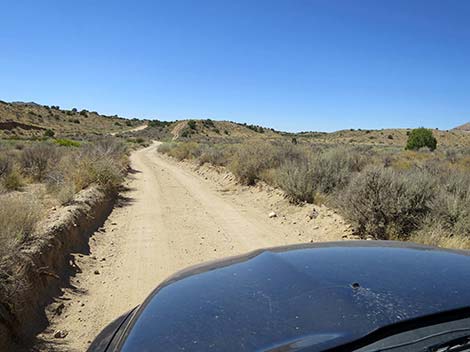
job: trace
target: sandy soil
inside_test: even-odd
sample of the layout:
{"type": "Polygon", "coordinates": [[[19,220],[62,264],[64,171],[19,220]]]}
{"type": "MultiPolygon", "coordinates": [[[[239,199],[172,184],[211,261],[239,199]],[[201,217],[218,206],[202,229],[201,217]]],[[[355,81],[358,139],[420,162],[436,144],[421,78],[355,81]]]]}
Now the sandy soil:
{"type": "Polygon", "coordinates": [[[71,278],[71,287],[64,289],[63,295],[49,307],[51,326],[39,336],[47,342],[41,350],[84,351],[100,330],[115,318],[142,302],[156,285],[173,273],[188,266],[206,261],[247,252],[258,248],[302,242],[338,240],[349,233],[348,227],[338,215],[324,207],[316,207],[312,218],[313,206],[292,206],[284,198],[281,192],[264,185],[256,187],[243,187],[236,184],[231,174],[209,167],[196,168],[194,164],[177,162],[159,154],[156,143],[150,147],[134,152],[131,157],[132,172],[127,183],[128,190],[122,194],[122,198],[102,228],[90,238],[90,255],[76,254],[75,259],[82,272],[71,278]],[[64,338],[52,338],[56,330],[64,330],[67,334],[64,338]],[[271,211],[276,212],[276,217],[268,217],[271,211]]]}

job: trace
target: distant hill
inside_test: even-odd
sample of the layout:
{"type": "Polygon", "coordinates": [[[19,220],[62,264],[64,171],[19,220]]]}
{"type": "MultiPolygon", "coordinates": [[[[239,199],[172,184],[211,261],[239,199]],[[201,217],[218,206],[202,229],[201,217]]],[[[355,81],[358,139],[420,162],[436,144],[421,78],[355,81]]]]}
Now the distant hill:
{"type": "Polygon", "coordinates": [[[202,141],[206,140],[219,141],[228,141],[252,139],[262,139],[283,138],[280,134],[272,129],[256,125],[243,124],[229,121],[219,121],[208,119],[202,120],[183,120],[177,121],[172,125],[171,132],[174,140],[187,140],[202,141]]]}
{"type": "MultiPolygon", "coordinates": [[[[387,129],[377,130],[349,129],[329,133],[315,132],[311,132],[291,134],[292,138],[296,138],[297,141],[307,141],[322,144],[343,144],[356,145],[385,146],[405,147],[408,136],[411,129],[387,129]]],[[[433,129],[433,134],[436,138],[438,142],[438,146],[450,147],[454,148],[459,147],[470,147],[470,133],[460,130],[455,129],[449,131],[433,129]]]]}
{"type": "Polygon", "coordinates": [[[63,137],[79,139],[92,135],[99,135],[124,132],[143,124],[143,121],[136,119],[127,119],[122,117],[102,115],[96,112],[92,112],[85,110],[65,110],[61,109],[57,106],[46,106],[31,102],[26,103],[22,102],[15,102],[9,103],[0,101],[0,138],[31,138],[43,136],[46,130],[52,130],[57,137],[63,137]]]}
{"type": "Polygon", "coordinates": [[[466,123],[460,126],[454,128],[453,130],[461,131],[470,132],[470,122],[468,123],[466,123]]]}
{"type": "MultiPolygon", "coordinates": [[[[391,129],[373,130],[349,129],[329,133],[323,132],[302,132],[298,133],[280,132],[268,127],[235,122],[206,119],[182,120],[171,122],[151,120],[128,119],[123,117],[103,115],[97,112],[84,110],[79,111],[75,109],[67,110],[61,109],[57,106],[46,106],[31,102],[15,102],[9,103],[0,101],[0,138],[15,138],[24,139],[42,137],[48,129],[52,130],[56,137],[62,137],[74,139],[84,139],[94,136],[112,134],[126,138],[142,138],[146,140],[164,140],[204,142],[204,141],[237,143],[255,139],[270,140],[286,140],[299,143],[337,144],[404,147],[406,143],[410,129],[391,129]],[[148,128],[136,130],[136,127],[147,124],[148,128]]],[[[449,131],[433,130],[433,134],[437,138],[438,146],[453,147],[470,147],[470,122],[449,131]]]]}

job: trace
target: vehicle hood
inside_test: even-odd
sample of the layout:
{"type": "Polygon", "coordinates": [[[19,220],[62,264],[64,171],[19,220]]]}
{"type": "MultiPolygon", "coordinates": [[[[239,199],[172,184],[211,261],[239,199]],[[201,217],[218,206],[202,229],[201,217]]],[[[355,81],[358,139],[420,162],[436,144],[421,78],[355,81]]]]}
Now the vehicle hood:
{"type": "Polygon", "coordinates": [[[196,268],[181,273],[159,286],[140,308],[121,346],[122,351],[290,351],[304,350],[311,351],[323,350],[361,338],[382,327],[399,322],[441,312],[470,306],[470,259],[468,252],[445,250],[397,242],[367,241],[352,241],[270,249],[196,268]]]}

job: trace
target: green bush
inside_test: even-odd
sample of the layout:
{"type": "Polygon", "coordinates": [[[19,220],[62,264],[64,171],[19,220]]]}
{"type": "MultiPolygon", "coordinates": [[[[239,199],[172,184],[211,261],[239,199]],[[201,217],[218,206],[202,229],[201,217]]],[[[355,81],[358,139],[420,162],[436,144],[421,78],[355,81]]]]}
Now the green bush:
{"type": "Polygon", "coordinates": [[[170,124],[171,124],[171,122],[156,120],[152,120],[148,122],[148,126],[151,127],[157,127],[162,128],[170,124]]]}
{"type": "Polygon", "coordinates": [[[187,122],[189,128],[193,130],[196,130],[196,121],[192,120],[189,120],[188,123],[187,122]]]}
{"type": "Polygon", "coordinates": [[[433,134],[432,130],[424,128],[418,128],[412,130],[409,135],[407,143],[405,149],[408,150],[417,150],[426,147],[433,151],[437,148],[437,141],[433,134]]]}
{"type": "Polygon", "coordinates": [[[215,126],[214,122],[210,119],[207,119],[202,121],[204,126],[210,128],[214,128],[215,126]]]}
{"type": "Polygon", "coordinates": [[[358,232],[363,236],[370,235],[377,239],[406,239],[415,230],[419,228],[426,216],[430,214],[432,203],[434,199],[433,184],[428,175],[420,171],[415,171],[407,173],[399,173],[388,168],[374,166],[367,169],[355,177],[348,186],[340,199],[339,204],[346,218],[354,223],[358,232]]]}
{"type": "Polygon", "coordinates": [[[53,130],[49,129],[48,129],[44,132],[44,136],[50,138],[54,137],[55,133],[53,130]]]}
{"type": "Polygon", "coordinates": [[[60,146],[69,147],[79,147],[80,145],[80,143],[79,142],[67,139],[57,139],[53,141],[55,142],[54,143],[60,146]]]}

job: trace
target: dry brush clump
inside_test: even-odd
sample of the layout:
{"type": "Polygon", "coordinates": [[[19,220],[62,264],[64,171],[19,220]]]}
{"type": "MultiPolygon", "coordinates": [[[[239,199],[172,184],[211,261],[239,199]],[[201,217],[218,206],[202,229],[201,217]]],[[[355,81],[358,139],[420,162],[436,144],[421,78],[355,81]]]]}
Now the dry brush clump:
{"type": "Polygon", "coordinates": [[[42,207],[39,201],[33,197],[27,195],[15,194],[13,195],[2,195],[0,199],[1,203],[0,210],[0,257],[2,257],[11,251],[15,246],[24,241],[33,233],[36,225],[41,218],[43,213],[42,207]]]}
{"type": "Polygon", "coordinates": [[[73,157],[69,159],[69,163],[76,165],[76,170],[70,174],[66,175],[72,180],[78,190],[82,189],[94,183],[102,187],[108,191],[115,191],[122,182],[128,167],[127,148],[123,143],[111,137],[97,140],[92,143],[85,144],[73,157]]]}
{"type": "Polygon", "coordinates": [[[339,197],[338,203],[345,217],[356,225],[356,229],[361,235],[373,237],[379,239],[407,239],[412,232],[420,227],[424,218],[430,213],[435,195],[433,191],[434,185],[430,177],[425,173],[419,171],[403,173],[387,168],[373,166],[357,174],[339,197]]]}
{"type": "Polygon", "coordinates": [[[43,181],[47,171],[60,159],[58,148],[53,144],[45,142],[41,142],[39,143],[35,143],[25,148],[21,154],[20,161],[21,169],[24,174],[31,177],[35,181],[43,181]]]}
{"type": "Polygon", "coordinates": [[[31,142],[23,148],[18,149],[11,145],[1,145],[0,164],[0,237],[0,248],[9,249],[24,241],[30,234],[41,217],[44,200],[38,193],[32,190],[43,183],[50,196],[60,204],[66,204],[71,202],[77,192],[84,188],[94,184],[109,192],[114,192],[122,182],[128,166],[127,151],[125,145],[114,138],[110,137],[76,145],[64,146],[49,142],[31,142]]]}

